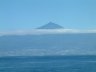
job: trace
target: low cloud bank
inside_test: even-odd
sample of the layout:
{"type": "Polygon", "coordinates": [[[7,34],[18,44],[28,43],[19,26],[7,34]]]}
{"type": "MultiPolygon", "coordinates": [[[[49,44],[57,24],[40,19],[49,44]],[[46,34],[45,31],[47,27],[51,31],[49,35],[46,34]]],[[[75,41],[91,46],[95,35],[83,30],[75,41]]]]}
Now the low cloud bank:
{"type": "Polygon", "coordinates": [[[70,33],[96,33],[96,30],[85,30],[71,29],[34,29],[30,30],[24,30],[12,31],[0,32],[0,36],[5,35],[35,35],[48,34],[57,34],[70,33]]]}

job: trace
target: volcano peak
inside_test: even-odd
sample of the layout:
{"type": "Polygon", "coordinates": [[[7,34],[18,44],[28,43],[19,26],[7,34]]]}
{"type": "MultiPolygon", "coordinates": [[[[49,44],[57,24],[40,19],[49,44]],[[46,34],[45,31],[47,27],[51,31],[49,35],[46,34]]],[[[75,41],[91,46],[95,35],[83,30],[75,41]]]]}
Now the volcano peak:
{"type": "Polygon", "coordinates": [[[63,29],[63,27],[55,23],[51,22],[49,22],[49,23],[42,26],[37,29],[63,29]]]}

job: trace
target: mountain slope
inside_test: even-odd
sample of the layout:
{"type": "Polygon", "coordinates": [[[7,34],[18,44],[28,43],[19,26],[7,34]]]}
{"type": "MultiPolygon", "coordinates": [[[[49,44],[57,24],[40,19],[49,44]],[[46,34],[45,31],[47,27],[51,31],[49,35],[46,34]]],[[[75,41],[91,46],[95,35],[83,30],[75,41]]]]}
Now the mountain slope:
{"type": "Polygon", "coordinates": [[[0,56],[31,56],[38,55],[36,56],[41,55],[96,55],[96,34],[94,33],[84,33],[80,34],[56,34],[40,35],[16,35],[18,36],[14,35],[4,36],[0,37],[0,56]]]}

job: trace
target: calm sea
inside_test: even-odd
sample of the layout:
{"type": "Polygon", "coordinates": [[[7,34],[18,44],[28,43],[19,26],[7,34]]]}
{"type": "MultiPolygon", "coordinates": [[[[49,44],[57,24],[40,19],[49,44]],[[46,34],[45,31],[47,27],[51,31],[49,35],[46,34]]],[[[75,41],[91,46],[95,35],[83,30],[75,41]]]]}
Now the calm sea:
{"type": "Polygon", "coordinates": [[[19,57],[20,56],[17,56],[13,57],[0,57],[0,72],[96,72],[96,56],[32,56],[34,57],[29,56],[19,57]]]}

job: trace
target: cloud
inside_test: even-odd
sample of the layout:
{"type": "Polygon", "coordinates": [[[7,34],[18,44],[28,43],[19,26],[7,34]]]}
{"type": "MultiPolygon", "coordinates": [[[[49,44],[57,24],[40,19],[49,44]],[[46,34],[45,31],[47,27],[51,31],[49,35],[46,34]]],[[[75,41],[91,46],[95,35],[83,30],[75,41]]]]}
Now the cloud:
{"type": "Polygon", "coordinates": [[[31,49],[25,48],[27,49],[16,49],[18,50],[14,49],[16,50],[1,51],[0,53],[0,57],[3,56],[1,57],[6,56],[47,56],[60,55],[95,55],[96,53],[95,49],[94,51],[92,50],[87,50],[89,49],[85,50],[87,49],[83,50],[82,48],[76,49],[78,48],[73,49],[75,48],[71,49],[73,48],[69,49],[65,49],[55,48],[47,49],[49,48],[42,49],[38,49],[34,48],[36,49],[29,48],[31,49]]]}
{"type": "Polygon", "coordinates": [[[85,30],[71,29],[34,29],[30,30],[24,30],[12,31],[0,32],[0,36],[5,35],[35,35],[48,34],[57,34],[70,33],[96,33],[96,30],[85,30]]]}

